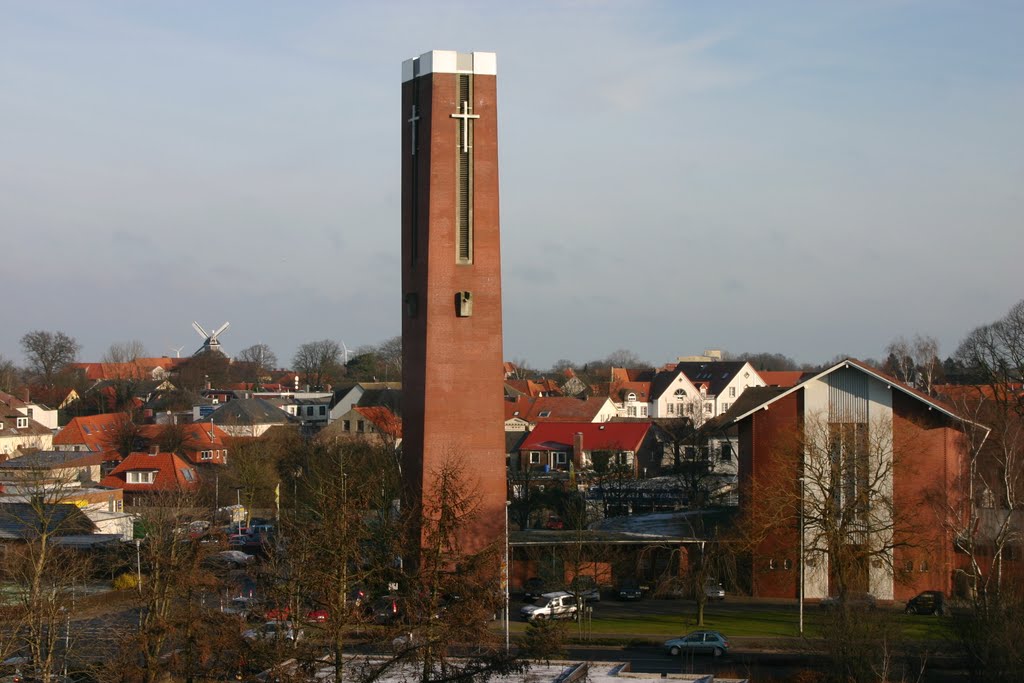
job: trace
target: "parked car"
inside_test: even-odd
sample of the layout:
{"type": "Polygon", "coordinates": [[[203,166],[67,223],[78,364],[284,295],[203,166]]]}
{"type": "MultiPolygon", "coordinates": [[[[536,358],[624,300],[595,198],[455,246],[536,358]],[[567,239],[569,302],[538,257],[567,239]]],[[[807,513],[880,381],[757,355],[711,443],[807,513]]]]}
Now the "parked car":
{"type": "Polygon", "coordinates": [[[576,598],[573,594],[566,591],[558,591],[541,595],[536,604],[523,606],[520,610],[520,616],[527,621],[535,621],[551,619],[578,619],[578,607],[576,598]]]}
{"type": "Polygon", "coordinates": [[[640,600],[642,597],[642,591],[638,581],[634,579],[622,579],[617,586],[617,595],[620,600],[640,600]]]}
{"type": "Polygon", "coordinates": [[[547,591],[546,584],[544,580],[538,577],[531,577],[523,584],[524,595],[524,599],[529,600],[533,600],[539,597],[547,591]]]}
{"type": "Polygon", "coordinates": [[[728,653],[729,643],[724,635],[716,631],[695,631],[680,637],[668,640],[664,644],[665,652],[674,657],[683,654],[711,654],[715,656],[720,656],[728,653]]]}
{"type": "Polygon", "coordinates": [[[940,591],[924,591],[908,601],[903,612],[909,614],[944,616],[946,612],[945,595],[940,591]]]}
{"type": "Polygon", "coordinates": [[[329,614],[328,610],[321,608],[315,608],[308,611],[306,615],[306,621],[312,623],[325,623],[329,621],[329,614]]]}
{"type": "Polygon", "coordinates": [[[600,602],[600,590],[595,578],[588,575],[578,575],[571,581],[567,591],[579,597],[585,602],[600,602]]]}
{"type": "Polygon", "coordinates": [[[393,596],[385,596],[375,600],[370,610],[370,615],[373,622],[379,624],[392,624],[397,622],[403,617],[404,613],[401,597],[393,596]]]}
{"type": "Polygon", "coordinates": [[[551,515],[547,520],[544,525],[544,529],[555,530],[561,530],[565,528],[565,522],[561,518],[556,515],[551,515]]]}
{"type": "Polygon", "coordinates": [[[703,590],[707,599],[712,600],[725,600],[725,591],[723,585],[715,578],[709,577],[705,579],[703,590]]]}
{"type": "Polygon", "coordinates": [[[864,592],[847,592],[844,599],[840,596],[830,596],[821,600],[819,603],[820,607],[827,610],[835,609],[844,605],[852,609],[873,609],[877,606],[877,601],[874,595],[864,592]]]}
{"type": "Polygon", "coordinates": [[[246,567],[255,560],[254,556],[238,550],[225,550],[210,554],[203,559],[203,564],[209,567],[234,569],[246,567]]]}
{"type": "Polygon", "coordinates": [[[304,632],[300,629],[296,629],[291,622],[285,621],[267,621],[267,622],[253,629],[249,629],[242,634],[243,638],[250,641],[269,640],[275,640],[279,639],[292,642],[296,642],[303,638],[304,632]]]}

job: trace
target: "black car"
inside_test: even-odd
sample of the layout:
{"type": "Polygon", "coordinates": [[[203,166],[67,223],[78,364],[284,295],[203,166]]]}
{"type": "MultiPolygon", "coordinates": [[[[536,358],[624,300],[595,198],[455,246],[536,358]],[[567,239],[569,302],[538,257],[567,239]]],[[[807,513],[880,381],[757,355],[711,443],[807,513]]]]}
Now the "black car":
{"type": "Polygon", "coordinates": [[[908,614],[929,615],[942,616],[946,614],[946,608],[944,594],[940,591],[924,591],[919,594],[907,602],[904,612],[908,614]]]}
{"type": "Polygon", "coordinates": [[[642,597],[642,591],[639,585],[639,582],[633,579],[625,579],[619,582],[617,589],[617,595],[619,600],[640,600],[642,597]]]}
{"type": "Polygon", "coordinates": [[[524,600],[533,600],[539,597],[543,594],[548,591],[545,581],[538,577],[534,577],[527,579],[523,586],[524,596],[524,600]]]}

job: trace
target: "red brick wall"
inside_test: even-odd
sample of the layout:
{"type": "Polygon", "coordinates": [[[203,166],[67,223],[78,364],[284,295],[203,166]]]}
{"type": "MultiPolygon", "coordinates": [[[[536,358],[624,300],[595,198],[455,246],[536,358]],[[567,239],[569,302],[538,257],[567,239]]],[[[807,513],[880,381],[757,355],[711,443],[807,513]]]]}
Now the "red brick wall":
{"type": "Polygon", "coordinates": [[[403,84],[402,207],[402,296],[413,294],[418,298],[418,313],[411,318],[403,304],[403,473],[414,507],[421,492],[431,490],[432,475],[448,458],[460,462],[468,490],[477,495],[478,515],[462,537],[464,550],[474,552],[503,537],[506,489],[505,474],[501,304],[497,150],[496,79],[492,76],[474,76],[473,113],[481,116],[473,122],[473,256],[471,265],[456,264],[455,221],[457,121],[449,116],[458,110],[456,74],[430,74],[403,84]],[[456,317],[455,296],[458,291],[472,291],[473,307],[472,317],[456,317]],[[409,117],[415,96],[419,117],[417,154],[411,156],[409,117]],[[412,258],[413,233],[418,237],[418,258],[412,258]]]}

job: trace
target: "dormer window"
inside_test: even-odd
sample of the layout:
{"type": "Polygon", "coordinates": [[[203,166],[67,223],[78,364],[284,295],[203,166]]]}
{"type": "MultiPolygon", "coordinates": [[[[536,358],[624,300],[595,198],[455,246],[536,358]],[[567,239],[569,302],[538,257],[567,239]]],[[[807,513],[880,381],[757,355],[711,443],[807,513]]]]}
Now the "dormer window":
{"type": "Polygon", "coordinates": [[[16,428],[28,428],[28,417],[17,417],[16,420],[16,428]]]}
{"type": "Polygon", "coordinates": [[[626,400],[632,402],[637,400],[637,394],[633,392],[629,392],[626,397],[626,400]]]}
{"type": "Polygon", "coordinates": [[[153,484],[155,481],[156,471],[128,471],[126,479],[127,483],[132,484],[153,484]]]}
{"type": "Polygon", "coordinates": [[[707,394],[707,389],[706,385],[701,385],[700,390],[701,396],[706,396],[707,394]]]}
{"type": "Polygon", "coordinates": [[[551,413],[551,411],[549,410],[539,411],[538,416],[540,418],[545,418],[550,417],[551,413]]]}

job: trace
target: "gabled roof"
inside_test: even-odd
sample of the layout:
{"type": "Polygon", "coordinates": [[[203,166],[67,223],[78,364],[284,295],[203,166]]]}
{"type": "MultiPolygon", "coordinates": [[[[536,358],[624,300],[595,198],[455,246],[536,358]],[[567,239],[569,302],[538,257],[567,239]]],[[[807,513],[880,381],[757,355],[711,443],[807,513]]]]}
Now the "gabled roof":
{"type": "Polygon", "coordinates": [[[577,434],[582,433],[583,449],[587,451],[631,451],[635,452],[639,449],[652,426],[652,422],[648,422],[566,423],[539,423],[520,446],[520,450],[546,450],[571,451],[577,434]]]}
{"type": "Polygon", "coordinates": [[[624,382],[613,383],[612,394],[611,398],[616,401],[625,401],[627,396],[632,392],[636,397],[636,401],[641,402],[649,402],[651,399],[651,382],[643,381],[624,381],[624,382]]]}
{"type": "Polygon", "coordinates": [[[509,379],[505,380],[506,390],[511,389],[514,393],[534,397],[539,397],[545,395],[561,395],[561,388],[555,380],[547,379],[509,379]]]}
{"type": "Polygon", "coordinates": [[[197,488],[199,484],[198,473],[194,467],[178,456],[172,453],[131,453],[112,470],[110,474],[100,482],[102,486],[121,489],[132,492],[162,491],[180,489],[190,490],[197,488]],[[128,484],[126,473],[130,471],[155,471],[156,475],[154,484],[128,484]]]}
{"type": "Polygon", "coordinates": [[[520,418],[532,423],[551,422],[593,422],[607,402],[607,397],[592,397],[582,400],[577,398],[559,396],[534,398],[521,396],[514,400],[505,400],[505,419],[520,418]]]}
{"type": "Polygon", "coordinates": [[[694,385],[698,387],[702,384],[707,385],[707,394],[720,395],[725,388],[748,363],[744,361],[715,361],[713,362],[681,362],[676,365],[677,369],[682,371],[694,385]]]}
{"type": "Polygon", "coordinates": [[[15,408],[8,408],[0,403],[0,424],[2,424],[2,428],[0,428],[0,437],[17,437],[46,436],[52,434],[51,430],[47,428],[33,419],[27,417],[15,408]],[[18,423],[19,419],[25,421],[25,426],[19,428],[18,423]]]}
{"type": "Polygon", "coordinates": [[[169,372],[188,360],[187,358],[164,358],[138,358],[131,362],[117,363],[70,363],[69,367],[81,370],[87,379],[92,381],[107,380],[140,379],[151,379],[151,373],[158,367],[169,372]]]}
{"type": "Polygon", "coordinates": [[[923,403],[933,409],[956,421],[963,420],[951,408],[939,400],[905,384],[881,371],[853,358],[847,358],[836,363],[824,370],[805,378],[801,383],[789,388],[768,387],[747,389],[739,398],[744,398],[754,389],[761,389],[751,394],[750,398],[752,402],[760,400],[752,405],[745,405],[734,411],[732,407],[727,414],[730,419],[722,424],[738,422],[760,409],[765,409],[773,403],[803,388],[806,383],[824,377],[841,368],[848,367],[854,368],[888,385],[892,388],[923,403]],[[763,391],[767,389],[775,390],[773,392],[763,391]]]}
{"type": "Polygon", "coordinates": [[[618,382],[649,382],[653,380],[656,372],[654,369],[646,368],[637,369],[612,367],[610,373],[610,378],[613,383],[618,382]]]}
{"type": "Polygon", "coordinates": [[[686,379],[686,383],[695,389],[683,371],[675,366],[660,370],[656,373],[650,384],[650,401],[658,401],[670,388],[676,384],[677,377],[681,375],[686,379]]]}
{"type": "Polygon", "coordinates": [[[89,451],[103,451],[109,449],[115,440],[117,432],[122,422],[130,418],[124,413],[107,413],[96,415],[75,417],[53,437],[53,445],[85,445],[89,451]]]}
{"type": "Polygon", "coordinates": [[[201,421],[206,422],[212,421],[217,424],[234,426],[239,425],[288,424],[298,422],[298,420],[283,410],[264,399],[256,398],[240,398],[229,401],[201,421]]]}

